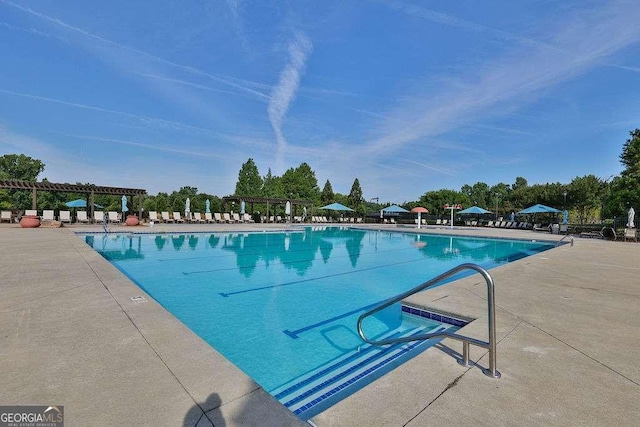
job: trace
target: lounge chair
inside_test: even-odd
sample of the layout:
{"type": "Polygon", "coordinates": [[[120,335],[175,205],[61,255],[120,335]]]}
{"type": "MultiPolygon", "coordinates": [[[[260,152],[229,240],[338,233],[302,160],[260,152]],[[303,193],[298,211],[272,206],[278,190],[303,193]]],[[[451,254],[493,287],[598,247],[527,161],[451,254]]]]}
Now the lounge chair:
{"type": "Polygon", "coordinates": [[[486,227],[494,227],[494,222],[493,220],[489,220],[487,224],[486,223],[486,227]]]}
{"type": "Polygon", "coordinates": [[[232,223],[233,221],[231,217],[230,218],[230,214],[225,212],[225,213],[222,214],[223,221],[227,223],[232,223]]]}
{"type": "Polygon", "coordinates": [[[12,217],[12,212],[10,211],[2,211],[0,214],[0,222],[6,221],[10,223],[11,223],[12,217]]]}
{"type": "Polygon", "coordinates": [[[167,211],[162,211],[161,214],[163,222],[168,223],[174,223],[174,219],[170,217],[169,212],[167,211]]]}
{"type": "Polygon", "coordinates": [[[589,238],[605,238],[604,234],[605,230],[608,227],[604,227],[599,231],[580,232],[580,237],[589,238]]]}
{"type": "Polygon", "coordinates": [[[560,224],[559,231],[559,233],[564,234],[568,234],[568,224],[560,224]]]}
{"type": "Polygon", "coordinates": [[[120,221],[120,219],[118,217],[118,212],[114,211],[108,211],[108,221],[111,223],[119,223],[120,221]]]}
{"type": "Polygon", "coordinates": [[[205,214],[205,222],[208,223],[214,223],[215,221],[212,216],[212,213],[208,212],[206,213],[205,214]]]}
{"type": "Polygon", "coordinates": [[[104,212],[102,211],[94,211],[94,221],[97,223],[102,223],[104,220],[104,212]]]}
{"type": "Polygon", "coordinates": [[[232,217],[233,222],[238,223],[242,222],[238,213],[234,213],[233,212],[232,217]]]}
{"type": "Polygon", "coordinates": [[[61,223],[65,223],[66,222],[70,224],[71,224],[71,215],[70,211],[60,211],[59,214],[59,219],[61,223]]]}
{"type": "Polygon", "coordinates": [[[38,216],[37,210],[25,210],[25,214],[24,215],[34,216],[38,216]]]}
{"type": "Polygon", "coordinates": [[[149,220],[154,222],[155,223],[159,223],[160,221],[157,214],[157,211],[149,211],[149,220]]]}
{"type": "Polygon", "coordinates": [[[180,223],[184,223],[185,221],[185,220],[181,218],[181,216],[180,212],[173,212],[173,218],[175,222],[180,223]]]}
{"type": "Polygon", "coordinates": [[[45,221],[54,221],[55,219],[53,210],[43,210],[42,220],[45,221]]]}
{"type": "Polygon", "coordinates": [[[226,221],[224,219],[223,221],[222,214],[217,212],[215,213],[214,214],[214,218],[216,223],[222,223],[226,221]]]}
{"type": "MultiPolygon", "coordinates": [[[[253,223],[255,222],[251,216],[247,213],[245,213],[243,219],[245,223],[253,223]]],[[[301,218],[299,216],[300,220],[299,222],[301,222],[301,218]]]]}
{"type": "Polygon", "coordinates": [[[206,220],[201,217],[201,213],[197,212],[194,212],[192,222],[204,223],[205,221],[206,220]]]}
{"type": "Polygon", "coordinates": [[[550,225],[544,225],[544,226],[540,224],[534,224],[533,229],[533,231],[537,231],[548,232],[552,231],[550,225]]]}
{"type": "Polygon", "coordinates": [[[89,220],[87,216],[87,212],[85,211],[78,211],[76,217],[76,222],[85,223],[89,223],[89,220]]]}
{"type": "Polygon", "coordinates": [[[632,240],[633,240],[636,242],[638,242],[636,229],[631,228],[627,228],[625,229],[624,240],[626,243],[627,239],[632,240]]]}
{"type": "Polygon", "coordinates": [[[435,225],[442,225],[442,221],[441,219],[437,219],[435,225]]]}

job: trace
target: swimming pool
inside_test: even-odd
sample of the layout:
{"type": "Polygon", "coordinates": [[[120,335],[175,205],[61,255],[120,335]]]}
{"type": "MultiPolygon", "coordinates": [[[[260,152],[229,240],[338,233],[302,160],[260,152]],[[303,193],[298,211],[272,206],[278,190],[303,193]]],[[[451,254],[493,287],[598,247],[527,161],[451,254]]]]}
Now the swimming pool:
{"type": "MultiPolygon", "coordinates": [[[[509,240],[469,238],[329,227],[300,229],[291,232],[85,235],[85,241],[135,282],[182,322],[303,419],[310,417],[428,347],[434,342],[416,342],[388,348],[372,347],[363,343],[356,333],[356,318],[368,309],[462,263],[471,262],[488,269],[552,248],[550,243],[509,240]]],[[[461,319],[432,319],[397,306],[375,316],[365,326],[370,337],[400,336],[456,328],[465,325],[461,319]]]]}

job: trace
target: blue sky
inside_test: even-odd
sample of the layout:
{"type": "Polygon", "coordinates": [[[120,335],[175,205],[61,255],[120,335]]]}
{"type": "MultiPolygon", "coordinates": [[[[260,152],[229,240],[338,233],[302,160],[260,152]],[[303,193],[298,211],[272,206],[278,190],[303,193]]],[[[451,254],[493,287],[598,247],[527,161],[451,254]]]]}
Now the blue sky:
{"type": "Polygon", "coordinates": [[[55,182],[83,182],[169,192],[187,185],[221,196],[233,193],[240,165],[252,156],[263,176],[270,167],[275,175],[306,161],[316,173],[320,188],[328,178],[336,192],[348,193],[355,178],[360,180],[365,197],[400,203],[418,199],[424,192],[444,188],[459,190],[462,184],[512,182],[521,175],[530,183],[570,182],[574,177],[593,174],[604,179],[621,171],[619,156],[629,131],[640,125],[640,1],[616,1],[381,1],[197,1],[110,2],[0,0],[0,154],[23,153],[43,160],[47,166],[43,176],[55,182]]]}

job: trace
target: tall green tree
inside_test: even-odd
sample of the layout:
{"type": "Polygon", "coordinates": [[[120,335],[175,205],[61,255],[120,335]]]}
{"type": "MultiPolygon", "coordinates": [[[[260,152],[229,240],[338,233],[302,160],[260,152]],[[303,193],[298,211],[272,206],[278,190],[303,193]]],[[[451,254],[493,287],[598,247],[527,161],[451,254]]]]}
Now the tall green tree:
{"type": "Polygon", "coordinates": [[[357,177],[353,183],[350,192],[348,196],[349,203],[353,209],[359,212],[359,208],[363,200],[363,192],[359,181],[357,177]]]}
{"type": "Polygon", "coordinates": [[[260,175],[257,167],[253,159],[249,158],[241,167],[235,189],[235,195],[239,196],[254,197],[258,196],[262,193],[263,181],[260,175]]]}
{"type": "Polygon", "coordinates": [[[263,184],[262,195],[265,197],[276,198],[280,198],[284,197],[281,182],[281,178],[272,174],[270,167],[267,173],[263,179],[263,184]]]}
{"type": "Polygon", "coordinates": [[[320,193],[315,173],[307,163],[302,163],[298,168],[291,168],[286,171],[281,178],[282,190],[286,198],[317,201],[319,199],[320,193]]]}
{"type": "Polygon", "coordinates": [[[567,188],[567,203],[576,211],[578,218],[579,224],[585,224],[588,220],[592,220],[596,218],[596,214],[601,205],[602,201],[601,196],[603,183],[600,179],[593,175],[588,175],[581,177],[575,177],[567,188]]]}
{"type": "Polygon", "coordinates": [[[37,177],[45,168],[45,164],[41,161],[22,154],[9,154],[7,155],[0,156],[0,179],[5,179],[31,181],[36,181],[37,177]]]}
{"type": "Polygon", "coordinates": [[[329,182],[328,178],[323,188],[321,195],[321,201],[324,205],[329,204],[333,202],[335,197],[330,180],[329,182]]]}
{"type": "Polygon", "coordinates": [[[640,179],[640,129],[636,129],[630,132],[630,138],[623,144],[623,148],[620,157],[621,162],[625,168],[622,173],[622,176],[640,179]]]}
{"type": "MultiPolygon", "coordinates": [[[[22,154],[7,154],[0,157],[0,179],[11,180],[36,181],[38,176],[45,169],[45,164],[41,161],[22,154]]],[[[0,190],[0,208],[5,209],[17,208],[20,209],[27,209],[31,207],[31,192],[22,190],[0,190]]]]}

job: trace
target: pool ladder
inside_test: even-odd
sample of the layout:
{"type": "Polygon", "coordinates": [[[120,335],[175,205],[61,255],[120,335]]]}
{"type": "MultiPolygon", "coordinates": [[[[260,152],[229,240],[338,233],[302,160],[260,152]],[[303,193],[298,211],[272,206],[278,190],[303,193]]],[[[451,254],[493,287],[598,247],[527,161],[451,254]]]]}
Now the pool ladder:
{"type": "Polygon", "coordinates": [[[500,378],[501,375],[496,366],[496,343],[495,308],[495,295],[493,279],[486,270],[476,264],[466,263],[458,266],[410,290],[397,296],[366,312],[359,317],[357,323],[358,333],[363,341],[375,346],[380,346],[436,338],[449,338],[463,342],[462,360],[458,362],[465,367],[473,366],[473,362],[469,362],[469,345],[472,344],[489,350],[489,367],[482,370],[485,375],[494,378],[500,378]],[[487,286],[488,318],[488,342],[446,331],[430,333],[399,338],[381,340],[377,341],[367,338],[362,328],[364,319],[388,307],[401,301],[414,294],[430,288],[463,270],[473,270],[479,273],[485,279],[487,286]]]}

